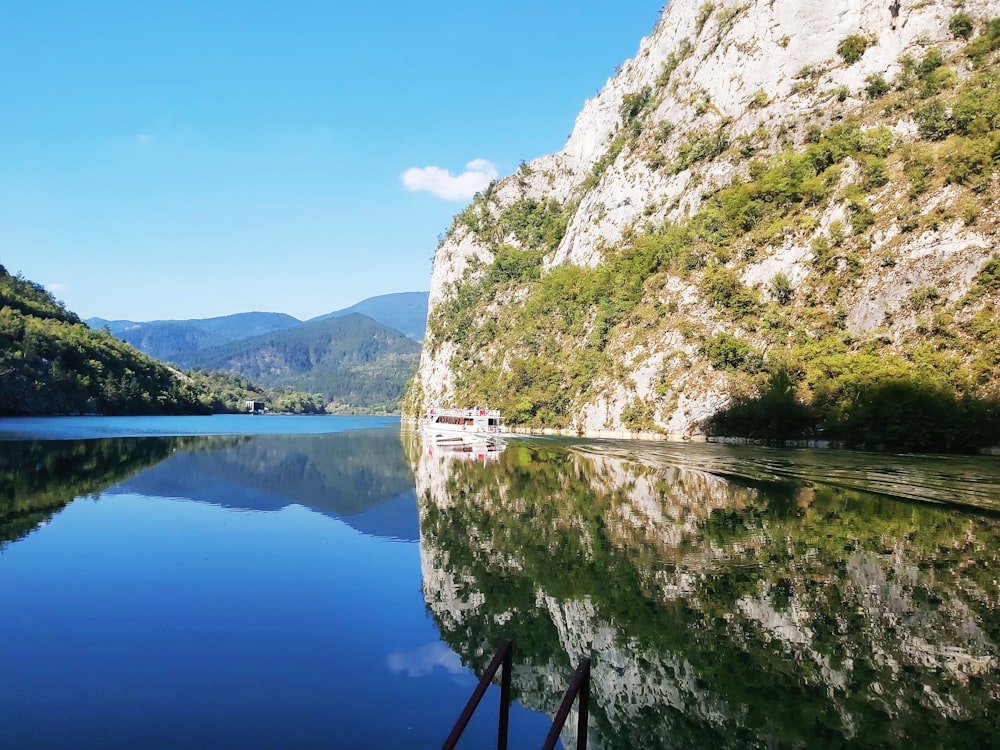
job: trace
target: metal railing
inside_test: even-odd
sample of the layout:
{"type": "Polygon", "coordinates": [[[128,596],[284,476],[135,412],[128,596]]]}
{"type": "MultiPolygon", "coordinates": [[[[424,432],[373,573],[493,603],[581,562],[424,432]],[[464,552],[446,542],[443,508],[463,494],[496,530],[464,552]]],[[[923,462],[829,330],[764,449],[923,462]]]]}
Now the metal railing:
{"type": "Polygon", "coordinates": [[[478,706],[497,671],[502,666],[500,706],[499,710],[497,750],[506,750],[508,737],[513,641],[505,640],[500,645],[495,655],[486,670],[444,744],[441,750],[453,750],[478,706]]]}
{"type": "MultiPolygon", "coordinates": [[[[500,645],[444,744],[441,750],[453,750],[472,717],[498,670],[502,667],[500,705],[499,710],[497,750],[507,750],[509,719],[513,644],[512,640],[505,640],[500,645]]],[[[562,701],[541,750],[553,750],[575,700],[579,697],[577,736],[577,750],[586,750],[588,737],[591,659],[582,657],[562,701]]]]}
{"type": "Polygon", "coordinates": [[[565,694],[541,750],[553,750],[558,740],[574,701],[579,695],[579,701],[577,735],[577,750],[586,750],[588,734],[591,660],[584,656],[580,661],[577,669],[565,694]]]}

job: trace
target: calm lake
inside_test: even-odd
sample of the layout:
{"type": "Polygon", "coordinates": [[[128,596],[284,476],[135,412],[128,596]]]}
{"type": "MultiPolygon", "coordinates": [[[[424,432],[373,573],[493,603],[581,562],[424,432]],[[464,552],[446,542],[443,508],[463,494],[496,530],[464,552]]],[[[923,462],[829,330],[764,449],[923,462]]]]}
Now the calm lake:
{"type": "MultiPolygon", "coordinates": [[[[922,457],[596,440],[512,438],[501,451],[461,452],[425,442],[393,418],[229,417],[0,419],[0,748],[131,747],[293,748],[440,747],[501,638],[515,640],[510,747],[540,747],[580,656],[593,658],[590,748],[988,747],[1000,741],[1000,460],[987,457],[922,457]]],[[[493,687],[459,747],[494,747],[499,688],[493,687]]],[[[575,748],[575,714],[561,737],[575,748]]]]}

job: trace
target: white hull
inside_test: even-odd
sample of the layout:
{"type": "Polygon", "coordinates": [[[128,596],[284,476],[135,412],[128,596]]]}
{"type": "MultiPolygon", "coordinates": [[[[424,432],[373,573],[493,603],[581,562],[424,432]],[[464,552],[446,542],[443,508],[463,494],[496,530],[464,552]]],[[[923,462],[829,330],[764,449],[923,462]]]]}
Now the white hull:
{"type": "Polygon", "coordinates": [[[449,438],[465,441],[474,441],[486,437],[500,435],[503,431],[503,422],[499,410],[492,410],[484,408],[466,409],[443,409],[431,408],[428,412],[421,426],[421,432],[427,436],[444,439],[449,438]]]}

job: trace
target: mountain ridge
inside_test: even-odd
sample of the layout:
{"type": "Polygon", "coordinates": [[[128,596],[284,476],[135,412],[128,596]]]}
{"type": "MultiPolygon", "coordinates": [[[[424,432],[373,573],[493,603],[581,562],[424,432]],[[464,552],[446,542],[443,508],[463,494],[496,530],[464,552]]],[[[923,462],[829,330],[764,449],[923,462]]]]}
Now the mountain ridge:
{"type": "Polygon", "coordinates": [[[149,355],[167,361],[181,361],[192,352],[236,340],[292,328],[325,318],[345,316],[353,312],[362,312],[378,322],[418,340],[422,337],[426,320],[427,292],[403,292],[378,295],[361,301],[349,307],[304,321],[284,313],[254,311],[201,319],[182,319],[143,321],[111,320],[97,317],[86,319],[86,323],[94,328],[108,328],[113,335],[149,355]]]}
{"type": "Polygon", "coordinates": [[[408,337],[418,341],[423,338],[426,327],[428,292],[402,292],[373,296],[343,309],[309,319],[307,323],[332,317],[339,317],[354,313],[359,313],[372,318],[382,324],[399,331],[408,337]]]}
{"type": "Polygon", "coordinates": [[[420,345],[400,332],[359,313],[347,315],[311,321],[295,327],[235,340],[196,351],[184,357],[181,362],[184,367],[236,373],[266,387],[291,388],[299,391],[319,393],[336,407],[360,406],[392,412],[401,397],[406,383],[417,363],[420,345]]]}

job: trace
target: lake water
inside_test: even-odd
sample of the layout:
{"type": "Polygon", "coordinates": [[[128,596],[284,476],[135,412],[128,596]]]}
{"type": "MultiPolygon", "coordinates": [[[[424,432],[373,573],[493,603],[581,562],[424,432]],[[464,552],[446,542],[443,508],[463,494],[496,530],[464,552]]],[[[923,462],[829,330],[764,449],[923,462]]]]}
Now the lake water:
{"type": "MultiPolygon", "coordinates": [[[[238,417],[0,420],[0,747],[440,747],[500,638],[515,639],[511,747],[539,747],[580,656],[594,659],[589,738],[591,748],[728,747],[986,747],[1000,739],[1000,463],[994,458],[907,457],[741,447],[515,438],[502,451],[459,452],[424,442],[391,418],[238,417]]],[[[460,747],[494,746],[497,692],[492,688],[460,747]]],[[[575,717],[562,738],[575,747],[575,717]]]]}

